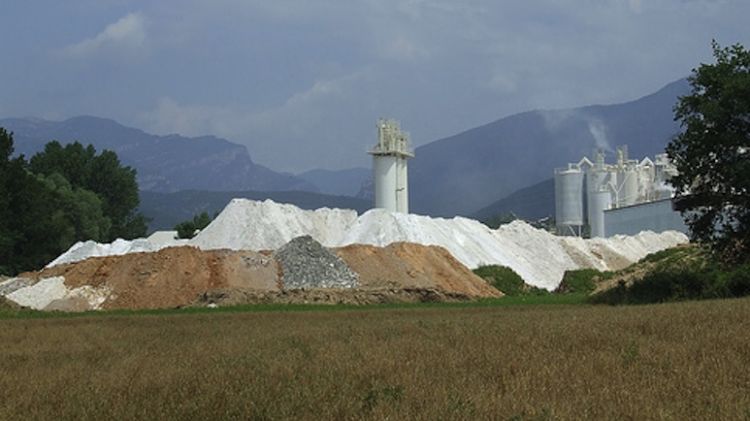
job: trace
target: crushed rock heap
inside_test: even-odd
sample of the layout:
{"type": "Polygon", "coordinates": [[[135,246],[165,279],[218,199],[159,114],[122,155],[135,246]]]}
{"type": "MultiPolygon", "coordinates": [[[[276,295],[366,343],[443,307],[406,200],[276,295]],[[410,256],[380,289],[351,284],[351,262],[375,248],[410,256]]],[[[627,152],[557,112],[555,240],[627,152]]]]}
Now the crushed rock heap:
{"type": "Polygon", "coordinates": [[[310,236],[306,235],[294,239],[282,247],[274,254],[281,267],[282,271],[282,285],[288,289],[335,288],[354,288],[358,286],[358,276],[344,262],[340,257],[325,248],[310,236]]]}
{"type": "MultiPolygon", "coordinates": [[[[340,247],[352,244],[364,244],[383,246],[398,242],[406,242],[444,247],[459,261],[470,268],[495,264],[512,268],[529,285],[552,290],[557,288],[566,270],[589,268],[601,270],[616,270],[624,268],[649,254],[687,242],[688,238],[682,233],[670,231],[659,234],[647,231],[634,236],[618,236],[588,240],[570,237],[558,237],[520,221],[515,221],[494,230],[475,220],[459,217],[448,219],[390,212],[380,209],[373,209],[358,217],[355,211],[323,208],[313,211],[302,210],[293,205],[279,204],[269,200],[262,202],[243,199],[233,199],[213,222],[187,244],[205,250],[229,249],[234,250],[275,250],[296,237],[309,235],[326,247],[340,247]]],[[[55,260],[55,265],[82,258],[81,253],[71,260],[70,251],[55,260]]]]}

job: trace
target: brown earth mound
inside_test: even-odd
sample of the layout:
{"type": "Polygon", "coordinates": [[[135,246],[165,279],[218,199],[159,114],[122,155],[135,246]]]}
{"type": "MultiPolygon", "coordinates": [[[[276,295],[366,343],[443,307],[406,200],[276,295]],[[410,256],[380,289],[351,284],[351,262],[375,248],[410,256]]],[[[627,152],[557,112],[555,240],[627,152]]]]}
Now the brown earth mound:
{"type": "MultiPolygon", "coordinates": [[[[446,250],[440,247],[405,243],[397,243],[384,248],[362,245],[354,245],[334,250],[359,277],[359,287],[351,290],[329,289],[282,290],[280,266],[271,252],[217,250],[203,251],[193,247],[171,247],[154,252],[90,258],[83,261],[57,266],[26,275],[35,279],[62,276],[68,288],[87,286],[104,288],[109,294],[101,307],[105,309],[136,309],[184,307],[189,305],[271,303],[343,303],[360,304],[386,302],[452,301],[501,296],[503,295],[460,263],[446,250]]],[[[88,301],[76,298],[55,303],[54,309],[69,311],[87,310],[88,301]]]]}
{"type": "Polygon", "coordinates": [[[70,264],[52,267],[35,275],[39,277],[63,276],[68,287],[73,288],[85,285],[97,287],[104,284],[113,292],[101,307],[108,309],[170,308],[189,305],[201,294],[209,290],[219,288],[239,288],[263,290],[278,290],[278,270],[275,260],[264,254],[251,251],[232,251],[226,250],[204,251],[191,247],[173,247],[150,253],[135,253],[119,256],[97,257],[70,264]]]}
{"type": "Polygon", "coordinates": [[[336,252],[359,277],[360,289],[395,288],[430,289],[459,294],[474,298],[487,297],[499,297],[504,295],[458,261],[444,248],[437,246],[427,246],[411,243],[399,242],[383,247],[364,245],[352,245],[336,249],[336,252]]]}

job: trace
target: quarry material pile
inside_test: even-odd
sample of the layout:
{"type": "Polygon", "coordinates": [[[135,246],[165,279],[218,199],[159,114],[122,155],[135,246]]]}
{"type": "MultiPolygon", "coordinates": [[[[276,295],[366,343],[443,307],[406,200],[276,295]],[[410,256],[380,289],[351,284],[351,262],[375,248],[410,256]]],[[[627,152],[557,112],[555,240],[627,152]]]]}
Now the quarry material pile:
{"type": "Polygon", "coordinates": [[[47,267],[84,260],[90,257],[96,257],[120,255],[139,252],[151,252],[161,250],[162,248],[189,244],[188,240],[176,239],[171,235],[172,231],[161,231],[153,234],[149,237],[144,239],[136,239],[131,241],[118,239],[111,243],[105,244],[95,242],[91,240],[83,242],[77,242],[71,248],[47,265],[47,267]]]}
{"type": "Polygon", "coordinates": [[[358,276],[344,262],[340,257],[325,248],[308,235],[295,238],[278,250],[274,256],[280,264],[282,272],[282,284],[285,289],[339,288],[354,288],[358,286],[358,276]]]}
{"type": "MultiPolygon", "coordinates": [[[[279,204],[269,200],[262,202],[234,198],[213,222],[187,244],[206,250],[226,249],[237,250],[276,250],[297,236],[309,235],[326,247],[339,247],[355,244],[382,246],[400,242],[406,242],[444,247],[459,261],[470,268],[486,265],[501,265],[513,269],[529,285],[552,290],[557,288],[566,270],[589,268],[601,270],[619,270],[651,253],[688,242],[684,234],[671,231],[658,234],[646,231],[634,236],[616,236],[611,238],[586,240],[580,238],[558,237],[517,220],[494,231],[476,220],[460,217],[447,219],[408,214],[393,213],[380,209],[373,209],[358,217],[355,211],[323,208],[314,211],[302,210],[293,205],[279,204]]],[[[85,258],[84,250],[72,249],[53,261],[50,266],[85,258]]],[[[93,245],[89,246],[101,255],[111,250],[119,249],[112,244],[98,249],[93,245]]],[[[169,241],[156,245],[149,243],[153,247],[170,246],[169,241]]],[[[132,251],[144,246],[136,240],[132,251]]]]}
{"type": "Polygon", "coordinates": [[[635,236],[616,236],[611,238],[590,240],[556,236],[520,221],[515,221],[494,230],[475,220],[459,217],[448,219],[390,212],[380,209],[373,209],[358,217],[353,212],[322,208],[315,211],[302,210],[292,205],[277,204],[269,200],[260,202],[234,198],[214,221],[189,243],[203,249],[227,248],[234,249],[273,249],[299,235],[310,235],[327,247],[339,247],[351,244],[364,244],[383,246],[397,242],[407,242],[444,247],[459,261],[470,268],[494,264],[510,267],[530,285],[554,291],[559,284],[566,270],[593,268],[601,270],[619,270],[649,254],[689,241],[685,235],[677,232],[652,233],[644,232],[635,236]]]}
{"type": "Polygon", "coordinates": [[[101,309],[139,309],[183,307],[193,305],[263,303],[366,303],[414,301],[458,300],[502,296],[499,292],[458,262],[444,249],[417,245],[393,246],[386,249],[354,245],[342,250],[324,248],[310,237],[294,238],[275,253],[244,250],[201,250],[191,246],[169,247],[158,251],[92,258],[81,261],[49,267],[39,272],[29,273],[0,283],[0,295],[19,305],[39,310],[79,311],[101,309]],[[389,264],[389,272],[378,274],[381,264],[389,264]]]}
{"type": "Polygon", "coordinates": [[[386,289],[405,288],[415,290],[430,290],[449,291],[455,294],[473,297],[500,297],[498,291],[485,282],[457,260],[444,247],[434,246],[423,246],[418,244],[398,242],[384,247],[365,245],[351,245],[334,250],[359,277],[360,289],[386,289]]]}

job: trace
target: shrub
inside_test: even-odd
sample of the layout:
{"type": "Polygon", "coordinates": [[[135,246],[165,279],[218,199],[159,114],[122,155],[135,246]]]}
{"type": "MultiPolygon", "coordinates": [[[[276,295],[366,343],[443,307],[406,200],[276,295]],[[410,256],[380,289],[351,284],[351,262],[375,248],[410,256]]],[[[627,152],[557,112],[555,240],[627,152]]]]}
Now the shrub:
{"type": "Polygon", "coordinates": [[[545,295],[550,293],[546,290],[527,285],[520,276],[511,269],[507,267],[498,265],[490,265],[486,266],[482,266],[474,270],[474,273],[486,280],[494,287],[509,296],[528,295],[545,295]]]}
{"type": "Polygon", "coordinates": [[[612,272],[602,272],[595,269],[580,269],[576,270],[566,271],[560,284],[555,291],[557,293],[591,293],[596,287],[596,281],[612,276],[612,272]]]}

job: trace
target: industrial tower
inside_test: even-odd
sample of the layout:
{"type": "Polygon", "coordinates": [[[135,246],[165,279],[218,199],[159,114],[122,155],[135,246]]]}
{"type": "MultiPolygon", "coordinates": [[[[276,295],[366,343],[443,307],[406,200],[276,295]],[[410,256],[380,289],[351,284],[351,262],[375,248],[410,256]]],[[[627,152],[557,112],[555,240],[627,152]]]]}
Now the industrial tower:
{"type": "Polygon", "coordinates": [[[373,167],[375,198],[375,207],[386,209],[393,212],[408,213],[408,180],[407,159],[413,158],[414,154],[410,147],[408,134],[401,131],[399,123],[395,120],[389,119],[378,119],[378,143],[368,153],[373,155],[373,167]]]}

